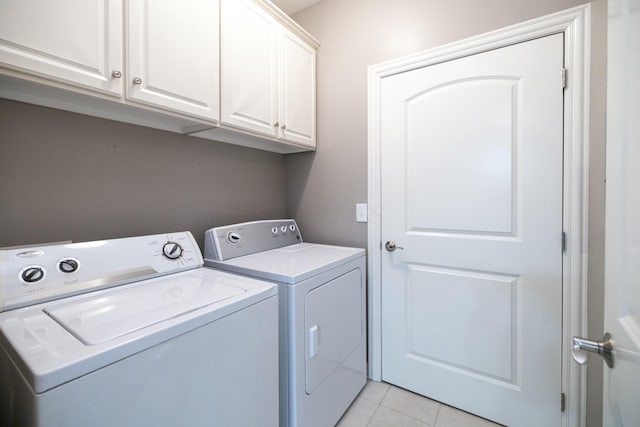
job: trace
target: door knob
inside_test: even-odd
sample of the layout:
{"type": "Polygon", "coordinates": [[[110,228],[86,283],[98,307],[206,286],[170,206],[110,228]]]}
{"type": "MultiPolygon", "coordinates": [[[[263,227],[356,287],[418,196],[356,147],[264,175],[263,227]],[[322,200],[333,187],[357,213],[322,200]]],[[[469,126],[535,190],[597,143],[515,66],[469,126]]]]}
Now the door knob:
{"type": "MultiPolygon", "coordinates": [[[[573,337],[573,350],[575,350],[598,354],[602,356],[605,362],[609,368],[613,368],[614,364],[613,347],[613,341],[611,335],[607,332],[601,341],[595,341],[580,337],[573,337]]],[[[586,359],[582,358],[578,359],[574,353],[573,357],[578,363],[582,364],[586,363],[586,359]]]]}
{"type": "Polygon", "coordinates": [[[392,252],[398,249],[404,250],[404,248],[396,245],[393,241],[388,241],[385,243],[385,247],[387,251],[392,252]]]}

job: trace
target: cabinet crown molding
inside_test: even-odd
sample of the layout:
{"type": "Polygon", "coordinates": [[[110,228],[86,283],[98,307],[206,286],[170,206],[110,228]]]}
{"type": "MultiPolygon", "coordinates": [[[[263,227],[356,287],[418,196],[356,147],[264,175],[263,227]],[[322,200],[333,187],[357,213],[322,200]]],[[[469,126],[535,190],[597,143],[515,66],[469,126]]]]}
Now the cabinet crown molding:
{"type": "Polygon", "coordinates": [[[275,18],[278,22],[286,27],[312,47],[317,50],[320,46],[320,42],[296,22],[290,16],[286,14],[269,0],[252,0],[258,4],[275,18]]]}

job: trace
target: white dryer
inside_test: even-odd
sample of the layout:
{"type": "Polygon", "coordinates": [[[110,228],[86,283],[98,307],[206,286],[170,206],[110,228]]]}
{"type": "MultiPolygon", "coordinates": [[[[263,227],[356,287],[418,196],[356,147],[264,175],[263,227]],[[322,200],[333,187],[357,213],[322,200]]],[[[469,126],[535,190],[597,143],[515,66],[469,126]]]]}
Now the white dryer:
{"type": "Polygon", "coordinates": [[[325,427],[335,425],[366,383],[365,264],[365,253],[363,249],[304,243],[295,220],[257,221],[214,228],[207,231],[205,237],[205,265],[247,276],[269,280],[278,284],[280,313],[280,426],[325,427]]]}
{"type": "Polygon", "coordinates": [[[278,406],[278,370],[277,289],[273,284],[205,268],[199,248],[189,232],[90,242],[52,245],[0,251],[0,426],[37,426],[277,426],[279,421],[278,406]]]}

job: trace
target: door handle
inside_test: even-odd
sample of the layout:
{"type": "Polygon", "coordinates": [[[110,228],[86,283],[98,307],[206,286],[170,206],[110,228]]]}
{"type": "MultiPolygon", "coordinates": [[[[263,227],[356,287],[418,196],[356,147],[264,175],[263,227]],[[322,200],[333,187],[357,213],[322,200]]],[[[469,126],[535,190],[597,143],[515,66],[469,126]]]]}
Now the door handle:
{"type": "Polygon", "coordinates": [[[385,244],[385,249],[390,252],[392,252],[398,249],[404,250],[404,248],[396,245],[393,241],[387,241],[385,244]]]}
{"type": "Polygon", "coordinates": [[[308,352],[309,358],[313,358],[317,355],[318,351],[319,343],[319,330],[317,325],[314,325],[308,329],[308,352]]]}
{"type": "MultiPolygon", "coordinates": [[[[614,343],[611,336],[607,331],[601,341],[595,341],[580,337],[574,336],[572,340],[573,342],[573,350],[582,351],[601,355],[609,368],[614,368],[614,357],[613,355],[614,343]]],[[[580,364],[586,364],[586,358],[580,358],[573,352],[573,358],[580,364]]]]}

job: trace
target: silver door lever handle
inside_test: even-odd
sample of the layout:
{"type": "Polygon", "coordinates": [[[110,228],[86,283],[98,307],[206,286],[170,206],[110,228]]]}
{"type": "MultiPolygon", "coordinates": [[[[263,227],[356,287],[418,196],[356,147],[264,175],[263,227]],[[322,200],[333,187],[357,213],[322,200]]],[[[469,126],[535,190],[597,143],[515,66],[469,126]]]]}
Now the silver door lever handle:
{"type": "Polygon", "coordinates": [[[398,249],[404,250],[404,248],[396,245],[393,241],[387,241],[385,244],[385,249],[390,252],[392,252],[398,249]]]}
{"type": "Polygon", "coordinates": [[[576,350],[599,354],[603,357],[605,362],[609,368],[613,368],[614,364],[613,349],[613,343],[611,335],[607,332],[601,341],[595,341],[580,337],[573,337],[573,349],[576,350]]]}

